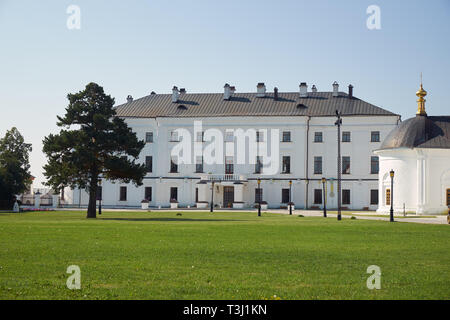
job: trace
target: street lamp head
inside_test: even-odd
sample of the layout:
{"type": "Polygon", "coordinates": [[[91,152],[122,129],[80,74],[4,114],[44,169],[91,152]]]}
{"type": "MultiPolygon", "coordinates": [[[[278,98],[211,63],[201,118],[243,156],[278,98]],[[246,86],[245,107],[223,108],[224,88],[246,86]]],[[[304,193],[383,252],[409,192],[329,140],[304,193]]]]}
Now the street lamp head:
{"type": "Polygon", "coordinates": [[[290,187],[292,184],[292,180],[290,180],[289,183],[290,187]]]}
{"type": "Polygon", "coordinates": [[[258,178],[257,180],[258,186],[261,182],[261,179],[258,178]]]}
{"type": "Polygon", "coordinates": [[[390,177],[393,178],[394,176],[394,170],[391,169],[390,173],[390,177]]]}
{"type": "Polygon", "coordinates": [[[324,183],[326,182],[326,178],[324,177],[323,176],[321,180],[323,184],[324,183]]]}

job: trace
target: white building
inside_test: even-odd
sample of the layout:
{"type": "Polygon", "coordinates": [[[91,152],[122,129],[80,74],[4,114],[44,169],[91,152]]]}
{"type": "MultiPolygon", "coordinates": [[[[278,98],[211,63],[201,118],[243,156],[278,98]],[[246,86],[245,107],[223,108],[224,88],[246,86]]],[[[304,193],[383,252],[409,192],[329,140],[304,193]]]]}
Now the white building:
{"type": "MultiPolygon", "coordinates": [[[[117,115],[125,119],[128,124],[146,144],[139,159],[149,167],[142,186],[104,181],[102,185],[103,205],[114,207],[140,207],[142,199],[148,199],[151,207],[169,207],[171,199],[176,199],[180,207],[208,207],[213,194],[215,206],[224,207],[252,207],[259,198],[267,202],[270,209],[284,207],[291,199],[296,208],[322,208],[323,198],[321,178],[326,177],[327,207],[337,208],[337,147],[336,110],[341,111],[343,119],[341,145],[343,166],[342,205],[350,209],[368,209],[375,210],[378,206],[378,158],[372,151],[379,149],[383,140],[399,123],[400,116],[354,97],[350,85],[348,93],[340,92],[335,81],[332,91],[318,92],[315,86],[308,92],[306,83],[300,83],[299,92],[281,93],[275,88],[273,92],[267,92],[264,83],[258,83],[256,93],[236,93],[234,88],[226,83],[223,93],[188,94],[184,89],[173,88],[172,94],[154,94],[133,101],[130,95],[125,104],[117,106],[117,115]],[[171,150],[180,143],[174,131],[181,128],[187,130],[198,144],[195,148],[204,150],[213,143],[202,139],[203,134],[207,138],[208,129],[215,129],[223,134],[223,163],[210,164],[198,157],[189,164],[172,165],[171,150]],[[266,160],[258,150],[259,158],[241,164],[237,162],[235,133],[226,133],[238,129],[256,129],[259,141],[247,146],[247,152],[250,145],[262,150],[271,133],[279,130],[279,162],[275,172],[269,172],[254,162],[266,160]],[[195,130],[194,121],[201,121],[202,131],[195,130]],[[261,180],[259,192],[257,180],[261,180]]],[[[75,191],[65,199],[71,199],[73,205],[87,205],[87,193],[75,191]]]]}
{"type": "Polygon", "coordinates": [[[375,152],[379,157],[380,161],[379,191],[380,204],[378,212],[385,213],[390,212],[391,198],[394,212],[411,212],[419,214],[436,214],[447,213],[447,208],[450,204],[450,116],[427,116],[425,109],[425,100],[426,92],[421,85],[416,94],[418,98],[418,109],[416,117],[406,120],[385,139],[380,149],[375,152]],[[392,191],[390,171],[394,170],[394,187],[392,191]]]}

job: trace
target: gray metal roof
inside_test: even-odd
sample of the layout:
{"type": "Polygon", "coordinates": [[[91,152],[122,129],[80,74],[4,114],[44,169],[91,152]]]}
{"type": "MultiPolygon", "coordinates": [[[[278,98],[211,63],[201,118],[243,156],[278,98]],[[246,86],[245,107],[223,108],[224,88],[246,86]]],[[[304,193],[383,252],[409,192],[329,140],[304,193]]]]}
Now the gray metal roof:
{"type": "Polygon", "coordinates": [[[396,114],[366,102],[355,97],[349,98],[345,92],[339,92],[339,97],[333,97],[331,92],[308,92],[308,97],[301,99],[298,92],[278,93],[278,100],[274,100],[273,93],[267,93],[265,97],[256,97],[256,93],[234,93],[230,100],[223,100],[223,93],[205,93],[181,94],[177,103],[171,101],[172,94],[154,94],[117,106],[116,111],[118,116],[123,117],[151,118],[158,117],[212,117],[235,116],[334,116],[336,109],[342,112],[342,115],[392,116],[396,114]]]}
{"type": "Polygon", "coordinates": [[[386,137],[379,150],[387,149],[402,148],[450,148],[450,116],[422,116],[418,115],[403,122],[386,137]]]}

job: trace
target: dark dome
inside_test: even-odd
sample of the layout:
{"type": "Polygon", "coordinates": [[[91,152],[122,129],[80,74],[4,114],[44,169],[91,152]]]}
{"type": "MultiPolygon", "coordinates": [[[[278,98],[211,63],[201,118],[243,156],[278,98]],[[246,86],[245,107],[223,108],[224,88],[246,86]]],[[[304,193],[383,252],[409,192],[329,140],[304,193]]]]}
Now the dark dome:
{"type": "Polygon", "coordinates": [[[403,148],[450,148],[450,116],[425,116],[417,115],[416,117],[408,119],[402,123],[388,135],[382,144],[380,150],[384,149],[403,148]]]}

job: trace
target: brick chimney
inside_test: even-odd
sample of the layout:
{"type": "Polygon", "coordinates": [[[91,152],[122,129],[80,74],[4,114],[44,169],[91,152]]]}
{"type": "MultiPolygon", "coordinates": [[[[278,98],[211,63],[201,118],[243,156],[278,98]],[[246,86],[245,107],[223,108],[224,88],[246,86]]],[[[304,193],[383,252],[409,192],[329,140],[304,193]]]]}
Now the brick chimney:
{"type": "Polygon", "coordinates": [[[353,86],[350,84],[348,87],[348,96],[349,98],[353,98],[353,86]]]}
{"type": "Polygon", "coordinates": [[[127,98],[127,103],[129,103],[133,101],[133,97],[130,95],[128,95],[127,98]]]}

